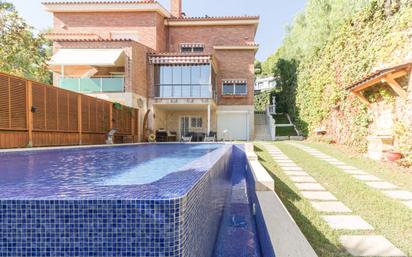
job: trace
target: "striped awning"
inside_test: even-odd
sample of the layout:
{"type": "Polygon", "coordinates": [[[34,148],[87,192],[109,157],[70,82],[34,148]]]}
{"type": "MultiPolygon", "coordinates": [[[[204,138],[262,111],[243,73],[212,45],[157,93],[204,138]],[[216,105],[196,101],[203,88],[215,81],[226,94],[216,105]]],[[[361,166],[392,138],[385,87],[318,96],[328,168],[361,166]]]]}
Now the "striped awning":
{"type": "Polygon", "coordinates": [[[149,57],[149,60],[150,64],[171,64],[169,65],[176,64],[210,64],[212,59],[210,55],[202,55],[198,56],[190,55],[177,55],[173,56],[161,55],[153,55],[149,57]]]}
{"type": "Polygon", "coordinates": [[[184,43],[179,45],[182,47],[189,47],[193,48],[198,47],[204,47],[204,44],[200,43],[184,43]]]}
{"type": "Polygon", "coordinates": [[[247,80],[223,80],[223,83],[226,84],[238,84],[247,83],[247,80]]]}

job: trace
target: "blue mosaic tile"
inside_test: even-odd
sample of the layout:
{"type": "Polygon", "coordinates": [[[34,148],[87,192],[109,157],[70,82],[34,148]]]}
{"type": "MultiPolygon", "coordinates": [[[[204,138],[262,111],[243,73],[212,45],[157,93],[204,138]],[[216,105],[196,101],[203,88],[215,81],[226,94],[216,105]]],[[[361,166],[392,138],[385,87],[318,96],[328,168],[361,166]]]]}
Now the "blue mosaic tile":
{"type": "Polygon", "coordinates": [[[197,256],[211,256],[222,215],[224,202],[230,183],[229,163],[233,147],[225,146],[207,154],[201,158],[151,184],[135,186],[117,186],[94,188],[92,195],[81,191],[82,197],[76,197],[76,190],[68,191],[66,195],[55,195],[47,196],[26,191],[17,193],[16,197],[4,197],[0,191],[0,252],[0,256],[152,256],[188,257],[197,256]],[[24,199],[25,192],[29,195],[28,199],[24,199]]]}

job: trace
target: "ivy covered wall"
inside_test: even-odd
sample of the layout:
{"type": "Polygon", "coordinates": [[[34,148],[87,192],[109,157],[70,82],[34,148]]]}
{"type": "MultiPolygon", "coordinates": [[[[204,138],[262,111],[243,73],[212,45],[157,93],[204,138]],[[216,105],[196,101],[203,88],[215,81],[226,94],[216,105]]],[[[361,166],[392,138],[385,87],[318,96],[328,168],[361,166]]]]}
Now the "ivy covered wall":
{"type": "Polygon", "coordinates": [[[412,0],[309,0],[305,12],[298,16],[290,28],[282,46],[277,52],[262,64],[262,73],[275,75],[282,86],[283,90],[278,97],[301,131],[307,135],[311,135],[316,128],[324,126],[336,141],[353,147],[360,151],[365,151],[367,146],[368,127],[371,122],[371,117],[369,109],[355,97],[345,90],[346,86],[370,73],[376,69],[400,64],[412,58],[411,30],[412,26],[412,0]]]}

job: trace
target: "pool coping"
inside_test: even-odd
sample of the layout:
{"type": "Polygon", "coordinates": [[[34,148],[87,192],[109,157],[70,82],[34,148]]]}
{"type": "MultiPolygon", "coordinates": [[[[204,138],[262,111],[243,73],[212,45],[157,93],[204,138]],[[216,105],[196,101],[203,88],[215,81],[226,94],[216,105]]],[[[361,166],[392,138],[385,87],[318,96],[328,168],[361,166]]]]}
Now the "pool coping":
{"type": "Polygon", "coordinates": [[[141,143],[136,143],[114,144],[109,144],[87,145],[82,145],[60,146],[56,146],[38,147],[16,148],[14,148],[0,149],[0,153],[12,153],[16,152],[35,151],[59,150],[71,149],[75,149],[80,148],[80,149],[89,148],[98,148],[115,147],[143,145],[147,145],[156,144],[158,145],[163,144],[218,144],[233,145],[236,143],[226,142],[157,142],[153,143],[145,142],[139,142],[141,143]]]}
{"type": "MultiPolygon", "coordinates": [[[[293,256],[294,257],[316,257],[317,255],[312,247],[278,196],[275,191],[275,183],[273,179],[267,171],[258,160],[256,153],[254,151],[253,143],[245,143],[245,151],[247,158],[247,160],[255,182],[255,190],[257,202],[256,208],[259,208],[262,215],[265,228],[257,227],[259,235],[266,234],[268,235],[274,253],[268,253],[264,254],[264,257],[274,256],[279,257],[293,256]]],[[[270,247],[262,247],[267,249],[270,247]]]]}

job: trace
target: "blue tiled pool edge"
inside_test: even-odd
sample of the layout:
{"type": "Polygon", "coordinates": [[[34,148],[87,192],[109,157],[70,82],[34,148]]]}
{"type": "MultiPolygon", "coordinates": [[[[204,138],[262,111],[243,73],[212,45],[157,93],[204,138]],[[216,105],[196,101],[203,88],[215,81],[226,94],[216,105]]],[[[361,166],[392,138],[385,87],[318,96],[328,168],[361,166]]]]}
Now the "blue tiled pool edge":
{"type": "Polygon", "coordinates": [[[215,163],[211,163],[207,171],[194,169],[190,171],[198,180],[194,186],[185,194],[180,197],[173,197],[169,199],[134,199],[126,200],[120,199],[50,200],[0,200],[0,256],[178,256],[210,256],[213,250],[215,239],[218,229],[229,182],[229,163],[232,152],[232,147],[228,147],[215,163]]]}
{"type": "Polygon", "coordinates": [[[261,248],[262,255],[265,257],[275,257],[275,250],[273,247],[264,217],[263,216],[262,210],[258,200],[255,185],[256,185],[256,181],[252,173],[250,165],[246,165],[247,169],[247,181],[248,185],[247,187],[249,196],[251,201],[254,205],[255,219],[257,230],[259,240],[261,248]]]}

